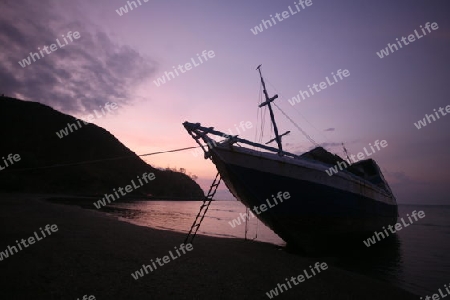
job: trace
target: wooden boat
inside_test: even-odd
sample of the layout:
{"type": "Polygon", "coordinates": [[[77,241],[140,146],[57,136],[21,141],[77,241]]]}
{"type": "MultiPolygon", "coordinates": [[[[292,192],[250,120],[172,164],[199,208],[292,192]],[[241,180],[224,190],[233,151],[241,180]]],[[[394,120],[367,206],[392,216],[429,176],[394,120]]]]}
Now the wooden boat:
{"type": "Polygon", "coordinates": [[[271,105],[278,95],[269,98],[261,72],[258,66],[266,100],[260,107],[267,105],[270,113],[278,148],[255,143],[235,136],[230,136],[211,127],[204,127],[197,123],[183,122],[184,127],[205,152],[205,157],[212,160],[226,185],[232,194],[247,207],[263,222],[291,246],[309,251],[329,246],[345,239],[359,237],[382,230],[382,226],[396,223],[398,214],[396,200],[377,163],[371,159],[362,160],[331,176],[326,171],[335,164],[344,160],[320,147],[314,149],[300,156],[283,150],[281,139],[283,135],[279,135],[271,105]],[[268,209],[258,214],[254,211],[264,204],[268,209]],[[290,199],[280,199],[280,193],[289,192],[290,199]],[[224,137],[222,141],[216,141],[213,136],[224,137]]]}

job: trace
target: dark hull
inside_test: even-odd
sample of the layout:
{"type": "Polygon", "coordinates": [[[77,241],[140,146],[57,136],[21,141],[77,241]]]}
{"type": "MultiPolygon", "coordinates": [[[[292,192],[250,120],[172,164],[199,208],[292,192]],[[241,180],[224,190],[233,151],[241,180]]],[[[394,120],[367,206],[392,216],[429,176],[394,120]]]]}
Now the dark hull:
{"type": "MultiPolygon", "coordinates": [[[[299,248],[310,250],[320,247],[329,247],[330,243],[342,242],[342,238],[361,238],[368,234],[373,234],[374,231],[381,231],[382,227],[397,222],[397,204],[391,204],[344,189],[335,187],[322,183],[318,180],[302,180],[291,176],[292,171],[287,169],[293,166],[278,162],[273,167],[285,170],[286,175],[270,171],[259,166],[274,163],[260,156],[238,153],[230,154],[228,150],[215,148],[211,151],[213,160],[227,186],[237,199],[250,208],[264,204],[272,207],[256,216],[290,245],[299,248]],[[291,198],[281,201],[272,199],[280,192],[289,192],[291,198]],[[240,163],[229,159],[230,155],[239,156],[245,156],[246,164],[240,163]]],[[[366,184],[362,184],[361,189],[367,188],[366,184]]]]}

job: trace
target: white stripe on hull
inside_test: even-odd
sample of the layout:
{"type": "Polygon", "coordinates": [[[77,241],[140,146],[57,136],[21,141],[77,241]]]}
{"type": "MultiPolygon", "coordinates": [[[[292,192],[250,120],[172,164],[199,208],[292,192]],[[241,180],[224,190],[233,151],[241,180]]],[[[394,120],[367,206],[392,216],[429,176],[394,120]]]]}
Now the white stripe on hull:
{"type": "Polygon", "coordinates": [[[384,203],[392,205],[397,205],[394,197],[381,188],[373,184],[346,171],[341,171],[330,177],[325,170],[329,169],[329,165],[307,161],[306,159],[295,159],[287,157],[281,157],[275,154],[264,152],[259,152],[244,148],[225,146],[220,145],[210,150],[218,157],[226,164],[230,164],[244,166],[248,168],[277,175],[291,178],[297,180],[307,181],[328,186],[365,197],[384,203]]]}

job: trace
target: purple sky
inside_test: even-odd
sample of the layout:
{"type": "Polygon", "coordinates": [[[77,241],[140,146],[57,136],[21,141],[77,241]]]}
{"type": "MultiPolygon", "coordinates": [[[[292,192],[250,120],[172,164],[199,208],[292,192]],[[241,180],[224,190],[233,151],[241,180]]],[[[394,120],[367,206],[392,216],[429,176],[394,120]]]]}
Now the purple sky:
{"type": "MultiPolygon", "coordinates": [[[[444,117],[419,130],[413,124],[436,109],[450,105],[450,89],[448,85],[450,42],[450,5],[444,1],[350,1],[312,1],[312,5],[256,35],[249,30],[260,24],[261,20],[295,7],[293,1],[149,1],[121,16],[116,12],[126,1],[26,1],[2,1],[0,21],[0,92],[10,96],[42,102],[62,111],[82,117],[110,101],[116,101],[120,107],[115,114],[93,121],[112,133],[122,142],[138,154],[196,145],[180,124],[185,120],[227,131],[242,121],[252,123],[253,127],[243,132],[242,137],[254,140],[258,123],[259,78],[255,68],[262,63],[270,94],[279,93],[278,105],[319,143],[328,145],[327,149],[342,156],[340,143],[344,142],[350,153],[356,154],[376,140],[387,140],[389,146],[371,156],[379,163],[400,203],[449,204],[449,139],[450,117],[444,117]],[[79,39],[23,68],[17,63],[39,48],[51,44],[69,31],[80,31],[79,39]],[[339,69],[349,69],[350,76],[294,106],[287,101],[314,83],[318,84],[339,69]],[[412,34],[428,22],[436,22],[440,28],[381,59],[376,53],[397,39],[412,34]],[[215,57],[158,87],[153,82],[175,66],[188,63],[205,49],[214,51],[215,57]]],[[[149,157],[145,160],[154,166],[184,168],[200,177],[199,181],[204,189],[208,187],[216,171],[212,163],[188,151],[149,157]]],[[[283,140],[287,150],[298,153],[310,149],[312,145],[275,109],[280,130],[293,132],[283,140]]],[[[267,125],[263,142],[271,139],[267,125]]]]}

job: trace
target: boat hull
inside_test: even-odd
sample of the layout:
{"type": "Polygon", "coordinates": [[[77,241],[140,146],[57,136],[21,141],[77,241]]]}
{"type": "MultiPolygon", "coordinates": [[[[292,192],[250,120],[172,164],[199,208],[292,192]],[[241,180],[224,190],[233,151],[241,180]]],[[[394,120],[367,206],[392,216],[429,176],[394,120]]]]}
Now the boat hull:
{"type": "Polygon", "coordinates": [[[347,174],[328,176],[325,171],[326,166],[313,167],[307,163],[297,162],[293,163],[293,159],[269,157],[265,154],[247,149],[243,151],[231,146],[226,147],[216,147],[210,150],[211,156],[225,183],[234,196],[246,206],[266,225],[276,233],[291,246],[307,250],[330,245],[326,241],[335,243],[343,238],[360,237],[377,231],[381,231],[383,226],[396,223],[397,217],[397,206],[392,195],[374,186],[363,180],[358,180],[347,174]],[[264,212],[256,213],[254,207],[259,207],[264,204],[269,208],[264,212]],[[287,192],[291,195],[287,200],[279,195],[287,192]]]}

